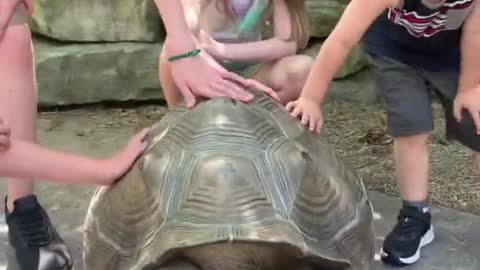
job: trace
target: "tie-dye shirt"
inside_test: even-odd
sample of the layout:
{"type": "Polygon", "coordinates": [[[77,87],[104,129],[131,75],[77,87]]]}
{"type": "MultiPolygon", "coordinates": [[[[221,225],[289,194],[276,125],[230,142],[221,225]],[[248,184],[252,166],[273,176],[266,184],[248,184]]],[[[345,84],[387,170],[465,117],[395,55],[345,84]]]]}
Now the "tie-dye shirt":
{"type": "MultiPolygon", "coordinates": [[[[224,42],[233,42],[237,43],[240,42],[257,41],[262,39],[262,29],[264,21],[263,20],[270,5],[270,0],[227,0],[228,6],[226,7],[231,15],[233,15],[233,24],[222,31],[214,31],[210,34],[217,40],[224,42]]],[[[223,5],[223,0],[216,0],[218,5],[223,5]]]]}

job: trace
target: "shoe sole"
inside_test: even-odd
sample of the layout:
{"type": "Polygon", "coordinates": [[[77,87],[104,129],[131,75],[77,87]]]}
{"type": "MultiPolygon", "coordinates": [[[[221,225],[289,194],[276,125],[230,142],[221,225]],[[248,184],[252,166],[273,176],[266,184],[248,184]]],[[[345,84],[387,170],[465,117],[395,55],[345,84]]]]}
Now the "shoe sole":
{"type": "Polygon", "coordinates": [[[421,249],[434,241],[435,238],[433,226],[430,227],[430,228],[421,239],[419,246],[416,251],[414,255],[409,257],[404,258],[400,257],[396,257],[384,251],[383,248],[380,251],[381,260],[387,263],[395,265],[400,266],[410,265],[415,263],[420,259],[421,255],[421,249]]]}
{"type": "MultiPolygon", "coordinates": [[[[7,265],[6,270],[22,270],[18,264],[16,258],[15,251],[9,246],[8,245],[7,252],[7,265]]],[[[69,265],[67,265],[62,268],[54,269],[50,269],[53,270],[74,270],[74,267],[69,265]]]]}

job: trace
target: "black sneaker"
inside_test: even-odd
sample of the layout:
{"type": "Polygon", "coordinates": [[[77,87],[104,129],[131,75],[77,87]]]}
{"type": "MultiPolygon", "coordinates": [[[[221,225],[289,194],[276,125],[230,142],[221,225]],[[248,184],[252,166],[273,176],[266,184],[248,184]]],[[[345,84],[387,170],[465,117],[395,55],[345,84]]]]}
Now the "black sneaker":
{"type": "Polygon", "coordinates": [[[9,265],[9,269],[28,270],[69,270],[73,267],[71,257],[66,246],[52,225],[47,214],[38,202],[34,195],[31,195],[14,201],[14,211],[9,213],[5,199],[5,208],[6,222],[8,226],[9,243],[14,254],[15,260],[13,267],[9,265]]]}
{"type": "Polygon", "coordinates": [[[434,239],[434,232],[433,227],[431,224],[431,215],[429,212],[423,213],[414,207],[404,206],[400,211],[398,217],[398,222],[390,234],[385,238],[382,250],[379,252],[383,262],[397,266],[403,266],[413,264],[420,259],[420,252],[421,248],[431,243],[434,239]]]}

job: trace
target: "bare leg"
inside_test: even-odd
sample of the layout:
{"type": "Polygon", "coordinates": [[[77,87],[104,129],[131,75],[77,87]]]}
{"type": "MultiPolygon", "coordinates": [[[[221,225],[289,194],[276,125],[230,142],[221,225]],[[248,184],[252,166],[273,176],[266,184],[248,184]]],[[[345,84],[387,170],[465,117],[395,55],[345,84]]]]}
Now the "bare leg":
{"type": "Polygon", "coordinates": [[[295,55],[286,57],[272,63],[263,65],[254,78],[260,82],[272,88],[277,91],[283,105],[298,98],[302,90],[314,61],[311,57],[304,55],[295,55]]]}
{"type": "MultiPolygon", "coordinates": [[[[23,4],[19,4],[12,18],[11,22],[0,41],[0,115],[5,118],[11,129],[13,139],[34,143],[36,139],[37,98],[36,94],[32,44],[30,31],[26,23],[28,19],[28,14],[23,4]]],[[[9,267],[17,265],[21,269],[37,269],[41,270],[54,269],[71,269],[72,265],[71,257],[64,243],[51,223],[44,210],[32,194],[34,189],[33,179],[8,179],[8,199],[5,211],[6,221],[10,233],[9,244],[14,250],[15,257],[13,262],[9,262],[9,267]],[[18,208],[14,209],[14,201],[18,208]]]]}
{"type": "MultiPolygon", "coordinates": [[[[34,77],[33,54],[30,31],[27,24],[10,25],[6,30],[4,35],[0,41],[0,116],[3,117],[11,128],[13,138],[30,142],[35,142],[36,138],[36,119],[37,115],[36,108],[37,101],[34,77]]],[[[32,179],[13,179],[8,179],[8,201],[7,206],[10,211],[13,211],[13,201],[32,194],[34,189],[34,183],[32,179]]]]}
{"type": "Polygon", "coordinates": [[[428,200],[429,162],[429,155],[427,143],[428,138],[428,134],[422,134],[408,137],[398,138],[394,139],[394,153],[396,172],[396,176],[401,194],[403,199],[410,202],[422,202],[428,200]]]}

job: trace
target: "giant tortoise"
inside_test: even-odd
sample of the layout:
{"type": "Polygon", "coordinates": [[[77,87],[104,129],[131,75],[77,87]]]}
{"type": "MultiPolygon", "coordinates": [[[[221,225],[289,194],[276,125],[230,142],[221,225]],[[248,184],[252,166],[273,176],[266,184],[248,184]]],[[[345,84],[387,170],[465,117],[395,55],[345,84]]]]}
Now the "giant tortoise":
{"type": "Polygon", "coordinates": [[[190,111],[181,106],[173,109],[154,125],[148,139],[149,147],[117,185],[97,189],[89,206],[84,233],[84,270],[290,270],[334,270],[339,269],[370,270],[374,254],[373,211],[362,180],[320,136],[309,132],[278,103],[266,95],[256,94],[256,100],[247,104],[223,97],[202,102],[190,111]]]}

